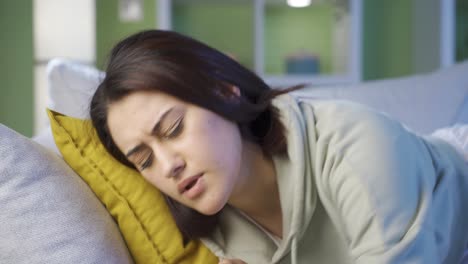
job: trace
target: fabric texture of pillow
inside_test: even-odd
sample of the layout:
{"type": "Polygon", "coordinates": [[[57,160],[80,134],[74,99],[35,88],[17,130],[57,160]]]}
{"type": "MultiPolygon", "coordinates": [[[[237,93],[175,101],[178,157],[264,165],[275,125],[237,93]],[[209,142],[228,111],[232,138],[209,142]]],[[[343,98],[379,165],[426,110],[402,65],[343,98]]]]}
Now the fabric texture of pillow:
{"type": "Polygon", "coordinates": [[[89,117],[89,104],[93,95],[99,84],[105,76],[104,72],[100,71],[93,66],[79,63],[75,61],[61,58],[55,58],[48,63],[47,68],[47,73],[49,85],[48,89],[49,97],[48,108],[65,115],[84,119],[89,117]]]}
{"type": "Polygon", "coordinates": [[[64,161],[51,151],[41,146],[37,143],[0,124],[0,235],[0,263],[116,263],[121,264],[133,262],[116,224],[100,202],[89,188],[64,161]]]}
{"type": "Polygon", "coordinates": [[[218,259],[199,241],[192,241],[184,247],[181,236],[169,211],[163,197],[158,190],[142,178],[138,172],[123,165],[110,156],[100,142],[90,120],[83,120],[70,117],[49,110],[49,118],[55,141],[65,160],[88,184],[117,222],[135,262],[140,263],[201,263],[205,264],[218,263],[218,259]]]}

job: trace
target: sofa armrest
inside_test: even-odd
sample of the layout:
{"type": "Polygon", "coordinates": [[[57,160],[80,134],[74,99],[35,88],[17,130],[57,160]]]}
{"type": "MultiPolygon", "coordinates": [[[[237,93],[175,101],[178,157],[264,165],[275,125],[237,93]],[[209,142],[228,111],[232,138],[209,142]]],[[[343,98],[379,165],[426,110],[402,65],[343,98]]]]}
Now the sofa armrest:
{"type": "Polygon", "coordinates": [[[408,77],[366,82],[360,84],[345,86],[323,87],[310,87],[300,92],[315,98],[338,99],[352,100],[369,106],[386,113],[403,123],[412,130],[421,133],[429,133],[439,128],[453,125],[457,123],[468,123],[468,61],[430,73],[408,77]]]}

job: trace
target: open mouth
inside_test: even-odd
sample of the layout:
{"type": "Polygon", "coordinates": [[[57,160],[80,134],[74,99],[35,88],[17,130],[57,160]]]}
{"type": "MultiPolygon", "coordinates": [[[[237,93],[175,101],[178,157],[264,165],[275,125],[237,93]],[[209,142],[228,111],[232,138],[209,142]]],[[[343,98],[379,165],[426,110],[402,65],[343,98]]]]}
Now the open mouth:
{"type": "Polygon", "coordinates": [[[184,180],[180,183],[178,185],[179,192],[182,194],[183,193],[190,190],[191,189],[195,186],[202,175],[203,174],[198,174],[194,176],[192,176],[184,180]]]}
{"type": "Polygon", "coordinates": [[[189,190],[190,189],[195,185],[198,180],[198,178],[194,180],[189,183],[190,184],[185,187],[185,191],[189,190]]]}

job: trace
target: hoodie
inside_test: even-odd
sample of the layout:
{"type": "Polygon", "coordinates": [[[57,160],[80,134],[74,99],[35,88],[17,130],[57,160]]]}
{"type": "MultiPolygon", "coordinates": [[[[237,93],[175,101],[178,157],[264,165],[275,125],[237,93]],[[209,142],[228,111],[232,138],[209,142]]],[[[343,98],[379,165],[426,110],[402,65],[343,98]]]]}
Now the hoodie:
{"type": "Polygon", "coordinates": [[[468,196],[462,194],[468,190],[468,165],[452,147],[442,140],[417,136],[389,117],[362,106],[348,102],[332,101],[319,101],[291,95],[282,95],[274,100],[273,104],[279,109],[286,131],[288,147],[287,156],[273,156],[279,189],[283,221],[283,238],[278,240],[244,214],[228,205],[222,211],[219,225],[211,237],[201,240],[220,258],[239,258],[250,264],[274,263],[289,264],[316,263],[458,263],[468,242],[468,211],[468,196]]]}

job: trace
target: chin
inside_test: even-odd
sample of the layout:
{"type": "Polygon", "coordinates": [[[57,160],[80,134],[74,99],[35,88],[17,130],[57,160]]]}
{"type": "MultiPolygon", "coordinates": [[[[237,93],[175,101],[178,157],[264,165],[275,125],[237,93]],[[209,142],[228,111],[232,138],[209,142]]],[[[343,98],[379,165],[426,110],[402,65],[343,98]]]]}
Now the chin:
{"type": "Polygon", "coordinates": [[[199,208],[198,209],[197,211],[202,214],[207,215],[213,215],[219,212],[224,208],[225,204],[226,203],[217,203],[215,204],[210,204],[210,205],[199,208]]]}

